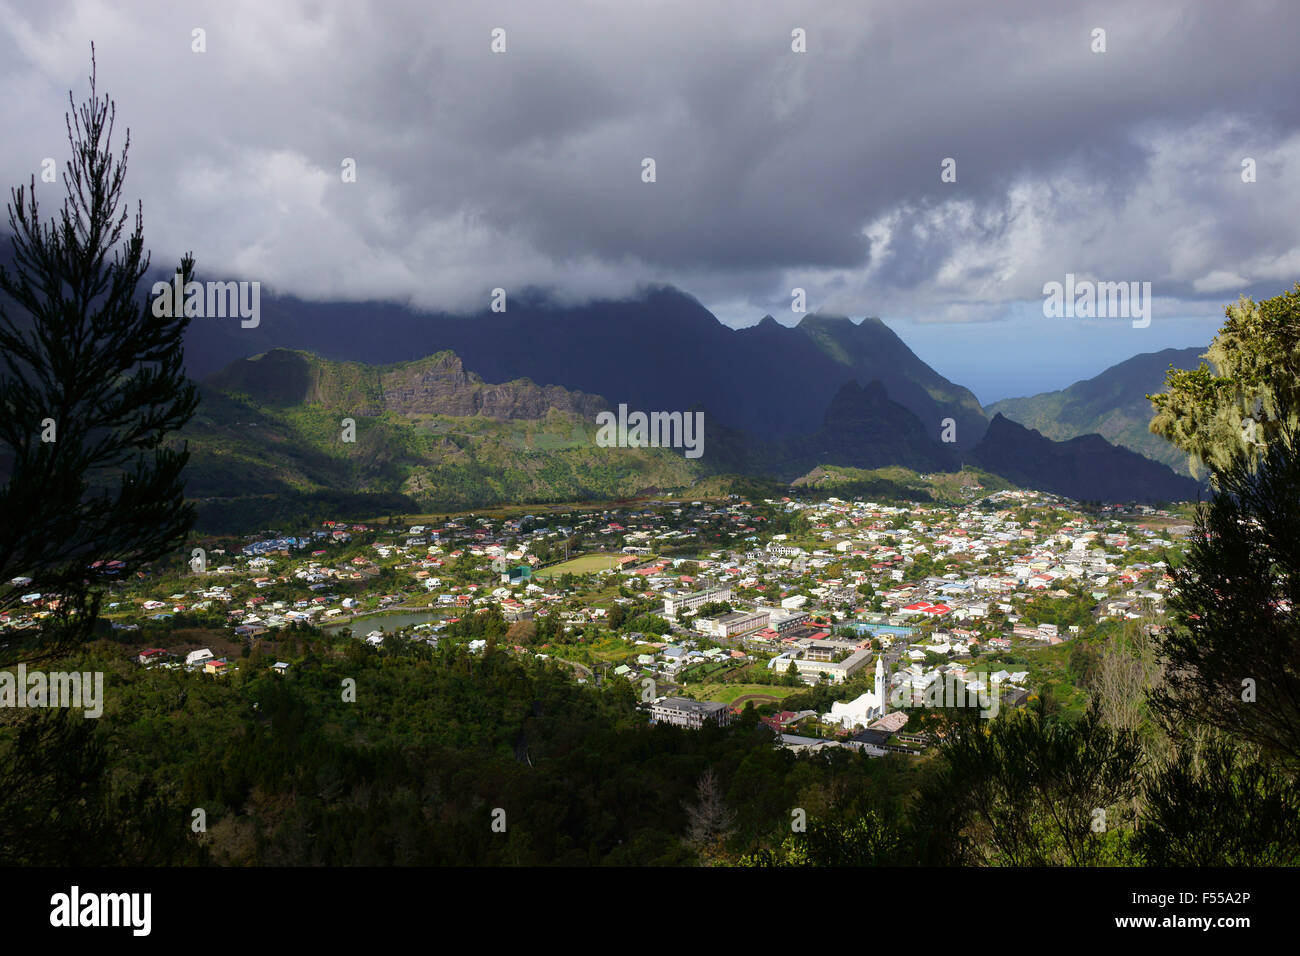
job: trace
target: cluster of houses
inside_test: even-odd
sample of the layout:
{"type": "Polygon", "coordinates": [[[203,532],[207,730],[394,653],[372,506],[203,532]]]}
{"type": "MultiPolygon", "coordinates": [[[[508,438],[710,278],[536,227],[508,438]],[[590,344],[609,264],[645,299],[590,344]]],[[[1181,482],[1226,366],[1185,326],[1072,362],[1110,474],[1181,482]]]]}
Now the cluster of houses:
{"type": "MultiPolygon", "coordinates": [[[[872,501],[767,499],[648,503],[642,506],[505,519],[472,516],[394,529],[331,521],[300,535],[270,534],[247,542],[233,555],[213,549],[209,565],[190,587],[167,595],[147,593],[148,579],[123,581],[106,609],[117,627],[189,611],[220,611],[236,638],[254,639],[299,621],[324,626],[382,610],[432,608],[454,617],[496,606],[510,623],[553,612],[569,630],[604,624],[613,605],[631,603],[625,595],[587,603],[538,571],[564,558],[569,542],[616,557],[596,578],[617,575],[641,602],[653,598],[671,629],[664,635],[624,633],[625,652],[600,674],[685,688],[697,677],[721,678],[729,668],[765,668],[775,676],[794,675],[808,684],[841,684],[871,667],[883,668],[883,686],[815,718],[862,737],[854,745],[879,748],[899,716],[884,706],[884,697],[921,693],[955,679],[978,691],[994,684],[1013,701],[1029,689],[1025,669],[973,667],[980,653],[1070,640],[1079,627],[1044,623],[1026,609],[1083,593],[1094,602],[1094,620],[1134,618],[1161,608],[1173,582],[1159,554],[1191,528],[1171,526],[1170,516],[1147,508],[1165,530],[1120,522],[1118,513],[1087,517],[1050,495],[1013,491],[992,494],[960,506],[880,504],[872,501]],[[767,531],[775,517],[792,526],[786,534],[767,531]],[[1046,518],[1056,508],[1068,513],[1068,520],[1046,518]]],[[[689,700],[684,689],[678,697],[659,697],[653,719],[688,726],[728,719],[729,708],[689,700]]],[[[176,656],[154,647],[140,654],[140,663],[222,674],[233,665],[205,649],[176,656]]],[[[57,597],[30,593],[0,619],[2,627],[26,626],[48,611],[57,597]]],[[[773,727],[791,747],[827,745],[801,742],[789,714],[773,727]]],[[[386,634],[374,628],[359,638],[380,645],[386,634]]]]}

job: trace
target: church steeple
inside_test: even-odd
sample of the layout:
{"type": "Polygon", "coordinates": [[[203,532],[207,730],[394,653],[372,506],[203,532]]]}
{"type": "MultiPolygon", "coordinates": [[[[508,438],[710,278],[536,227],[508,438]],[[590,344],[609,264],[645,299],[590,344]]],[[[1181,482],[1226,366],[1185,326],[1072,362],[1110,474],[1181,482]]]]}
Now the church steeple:
{"type": "Polygon", "coordinates": [[[886,712],[885,681],[883,663],[883,653],[877,659],[875,674],[875,695],[879,705],[879,715],[883,717],[886,712]]]}

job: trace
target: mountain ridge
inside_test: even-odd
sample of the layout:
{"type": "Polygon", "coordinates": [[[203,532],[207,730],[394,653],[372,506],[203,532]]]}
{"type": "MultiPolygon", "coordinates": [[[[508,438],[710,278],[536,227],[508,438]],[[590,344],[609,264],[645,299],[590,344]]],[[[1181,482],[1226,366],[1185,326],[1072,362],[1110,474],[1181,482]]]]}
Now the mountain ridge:
{"type": "Polygon", "coordinates": [[[878,318],[859,322],[807,314],[793,327],[767,320],[741,330],[725,326],[697,300],[671,287],[656,287],[636,299],[600,301],[566,308],[522,296],[502,313],[484,311],[469,317],[417,312],[389,304],[305,303],[297,299],[263,296],[263,317],[257,328],[241,329],[239,324],[206,319],[193,322],[187,335],[187,368],[199,379],[238,359],[279,347],[306,349],[329,359],[391,364],[450,349],[489,383],[523,379],[596,395],[643,410],[681,409],[703,404],[719,422],[765,439],[803,435],[820,427],[824,410],[840,387],[849,381],[882,381],[893,399],[914,412],[930,440],[939,444],[945,418],[956,420],[958,447],[973,447],[988,423],[975,395],[929,368],[878,318]],[[358,336],[357,328],[384,325],[386,336],[358,336]]]}
{"type": "Polygon", "coordinates": [[[387,411],[400,415],[441,414],[464,418],[479,415],[502,420],[545,418],[550,409],[589,417],[610,406],[602,397],[557,386],[540,386],[526,378],[497,384],[486,383],[481,376],[466,369],[462,360],[452,351],[442,351],[422,359],[381,365],[323,360],[306,350],[275,349],[234,363],[204,379],[205,384],[221,391],[242,393],[272,404],[317,403],[333,411],[372,416],[387,411]],[[279,379],[268,380],[264,373],[270,368],[279,379]]]}
{"type": "Polygon", "coordinates": [[[1172,469],[1128,449],[1112,445],[1099,435],[1092,433],[1057,442],[998,413],[990,423],[988,431],[968,457],[976,465],[1014,483],[1080,500],[1134,500],[1163,501],[1196,500],[1201,487],[1194,479],[1176,474],[1172,469]]]}
{"type": "Polygon", "coordinates": [[[985,412],[994,415],[1001,414],[1054,440],[1062,441],[1092,433],[1183,473],[1187,471],[1187,454],[1161,437],[1150,433],[1148,426],[1154,412],[1145,395],[1164,391],[1165,374],[1169,367],[1190,369],[1198,367],[1205,348],[1193,347],[1138,354],[1112,366],[1095,376],[1075,382],[1063,389],[1021,398],[1004,399],[986,406],[985,412]]]}
{"type": "MultiPolygon", "coordinates": [[[[381,365],[325,359],[305,350],[274,349],[233,363],[201,382],[202,405],[194,423],[180,436],[191,443],[193,455],[188,491],[191,497],[231,499],[294,494],[398,495],[431,507],[474,506],[512,501],[590,500],[631,496],[648,488],[684,490],[725,475],[790,483],[823,467],[847,469],[860,474],[892,468],[919,473],[955,474],[973,466],[1003,481],[1083,499],[1167,500],[1194,495],[1195,483],[1094,436],[1058,444],[999,415],[973,450],[929,441],[924,424],[877,379],[863,385],[852,379],[840,386],[823,411],[820,427],[802,435],[762,439],[714,420],[705,407],[706,433],[702,460],[686,459],[679,448],[607,448],[597,444],[596,415],[615,406],[604,397],[522,379],[493,384],[448,350],[421,359],[381,365]],[[353,437],[342,437],[345,418],[353,420],[353,437]]],[[[885,480],[882,489],[903,487],[885,480]]]]}

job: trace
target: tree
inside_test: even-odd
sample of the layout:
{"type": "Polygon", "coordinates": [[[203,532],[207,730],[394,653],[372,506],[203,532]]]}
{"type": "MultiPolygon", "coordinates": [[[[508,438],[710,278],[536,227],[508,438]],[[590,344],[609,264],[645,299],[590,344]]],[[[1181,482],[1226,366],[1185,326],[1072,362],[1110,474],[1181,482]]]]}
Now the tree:
{"type": "Polygon", "coordinates": [[[731,832],[734,827],[735,815],[726,805],[721,787],[718,783],[713,770],[709,767],[697,781],[696,802],[686,806],[688,825],[688,840],[707,856],[716,853],[721,843],[731,832]]]}
{"type": "Polygon", "coordinates": [[[1212,342],[1197,370],[1169,370],[1166,380],[1167,392],[1147,396],[1157,410],[1149,429],[1189,453],[1189,469],[1195,476],[1197,464],[1227,468],[1236,452],[1243,450],[1256,459],[1286,420],[1295,426],[1300,405],[1300,282],[1293,290],[1257,303],[1245,296],[1225,309],[1226,321],[1212,342]]]}
{"type": "Polygon", "coordinates": [[[1300,862],[1300,787],[1295,779],[1262,761],[1257,751],[1245,752],[1222,739],[1211,739],[1202,753],[1186,747],[1151,776],[1137,841],[1147,866],[1293,866],[1300,862]]]}
{"type": "Polygon", "coordinates": [[[731,613],[734,609],[730,602],[716,601],[707,602],[700,606],[696,613],[697,618],[704,618],[711,617],[722,614],[731,613]]]}
{"type": "Polygon", "coordinates": [[[1159,667],[1150,630],[1143,627],[1131,627],[1121,634],[1113,634],[1107,647],[1097,662],[1087,659],[1089,649],[1084,641],[1078,640],[1071,652],[1071,665],[1087,669],[1092,698],[1096,700],[1102,721],[1114,729],[1140,730],[1145,714],[1148,688],[1159,681],[1159,667]]]}
{"type": "Polygon", "coordinates": [[[939,773],[924,786],[913,817],[916,839],[926,863],[964,865],[1093,865],[1127,859],[1128,830],[1118,827],[1119,805],[1130,802],[1138,791],[1141,749],[1136,733],[1104,726],[1095,708],[1075,723],[1054,719],[1050,703],[1043,699],[1026,709],[1013,711],[987,721],[963,712],[952,716],[939,757],[939,773]],[[1099,831],[1095,822],[1106,821],[1108,811],[1112,819],[1099,831]]]}
{"type": "Polygon", "coordinates": [[[1153,695],[1153,704],[1169,726],[1207,724],[1263,749],[1266,755],[1300,768],[1300,431],[1283,405],[1284,420],[1256,468],[1245,451],[1239,451],[1226,467],[1214,466],[1217,490],[1209,503],[1198,508],[1191,543],[1183,563],[1173,571],[1176,592],[1169,601],[1172,622],[1159,641],[1165,664],[1165,682],[1153,695]]]}
{"type": "MultiPolygon", "coordinates": [[[[8,213],[14,250],[14,272],[0,268],[0,342],[0,472],[7,480],[0,497],[0,580],[30,577],[22,589],[60,595],[57,612],[41,634],[48,651],[87,638],[93,628],[108,561],[121,577],[181,544],[193,523],[193,507],[185,504],[182,474],[189,452],[165,446],[165,437],[187,423],[197,404],[197,393],[182,371],[184,316],[155,316],[149,302],[137,300],[137,288],[150,266],[143,247],[141,206],[137,206],[134,229],[121,245],[127,214],[120,206],[130,140],[128,131],[119,159],[110,150],[116,108],[107,97],[97,98],[93,50],[89,100],[65,117],[72,156],[63,175],[67,194],[57,221],[41,224],[34,185],[12,189],[8,213]]],[[[17,589],[0,594],[0,610],[17,602],[17,589]]],[[[182,282],[192,277],[193,259],[187,255],[181,263],[182,282]]]]}
{"type": "Polygon", "coordinates": [[[522,620],[512,623],[505,634],[505,640],[509,645],[530,646],[537,642],[537,624],[532,620],[522,620]]]}
{"type": "Polygon", "coordinates": [[[820,866],[878,866],[897,865],[901,849],[899,832],[873,811],[850,822],[809,820],[806,831],[787,836],[775,851],[763,850],[741,857],[740,866],[776,867],[820,866]]]}
{"type": "Polygon", "coordinates": [[[649,613],[645,613],[637,616],[626,624],[627,630],[657,635],[668,634],[671,630],[671,625],[663,617],[649,613]]]}
{"type": "Polygon", "coordinates": [[[11,740],[0,739],[0,866],[167,866],[205,861],[201,848],[190,840],[187,829],[176,824],[187,811],[155,793],[150,781],[112,773],[113,756],[95,721],[69,709],[55,708],[31,712],[18,724],[11,740]]]}

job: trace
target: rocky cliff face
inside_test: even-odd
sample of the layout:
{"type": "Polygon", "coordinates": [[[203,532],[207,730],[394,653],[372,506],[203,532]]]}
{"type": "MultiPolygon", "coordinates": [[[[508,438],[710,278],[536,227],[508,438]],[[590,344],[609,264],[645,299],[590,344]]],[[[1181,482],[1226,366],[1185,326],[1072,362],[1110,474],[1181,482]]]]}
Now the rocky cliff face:
{"type": "Polygon", "coordinates": [[[553,409],[590,419],[610,406],[603,398],[554,386],[540,386],[526,379],[500,384],[488,384],[478,375],[467,371],[459,358],[452,353],[441,353],[428,361],[412,363],[381,372],[378,381],[384,408],[400,415],[439,414],[458,416],[481,415],[498,420],[541,419],[553,409]]]}
{"type": "Polygon", "coordinates": [[[279,407],[310,403],[343,413],[373,417],[385,411],[402,416],[438,414],[461,417],[484,416],[501,421],[542,419],[553,409],[590,419],[610,406],[603,398],[554,386],[540,386],[526,379],[498,384],[485,383],[477,374],[467,371],[458,356],[447,351],[418,361],[379,367],[325,360],[305,352],[278,349],[234,363],[209,378],[206,384],[220,391],[247,395],[256,401],[279,407]]]}

